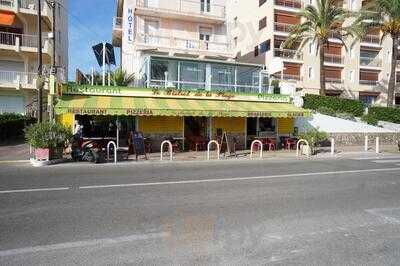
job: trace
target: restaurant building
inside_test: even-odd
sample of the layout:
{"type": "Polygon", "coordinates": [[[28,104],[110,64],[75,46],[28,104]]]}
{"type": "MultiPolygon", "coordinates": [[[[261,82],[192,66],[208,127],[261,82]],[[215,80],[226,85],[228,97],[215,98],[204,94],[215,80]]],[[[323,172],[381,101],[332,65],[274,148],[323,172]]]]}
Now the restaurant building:
{"type": "Polygon", "coordinates": [[[220,90],[188,89],[183,90],[159,87],[155,88],[107,87],[69,84],[65,86],[63,93],[56,106],[55,111],[58,116],[58,120],[72,129],[76,121],[83,125],[83,137],[100,137],[117,138],[119,146],[126,146],[128,137],[130,132],[142,132],[145,137],[151,140],[152,152],[159,151],[161,141],[172,138],[182,141],[184,150],[205,150],[204,144],[211,140],[217,140],[222,133],[226,133],[230,141],[237,143],[237,149],[245,149],[254,138],[261,137],[269,137],[278,139],[284,136],[292,136],[294,132],[294,121],[295,117],[309,116],[309,111],[294,106],[290,96],[269,93],[235,92],[220,90]]]}

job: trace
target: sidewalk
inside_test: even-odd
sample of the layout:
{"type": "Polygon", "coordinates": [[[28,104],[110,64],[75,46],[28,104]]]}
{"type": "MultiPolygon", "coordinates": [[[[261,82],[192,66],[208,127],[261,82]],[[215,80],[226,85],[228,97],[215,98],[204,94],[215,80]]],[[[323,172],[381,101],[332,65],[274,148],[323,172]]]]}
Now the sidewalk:
{"type": "Polygon", "coordinates": [[[16,161],[29,160],[29,145],[25,143],[17,142],[16,143],[12,143],[7,145],[1,145],[0,148],[0,161],[16,161]]]}

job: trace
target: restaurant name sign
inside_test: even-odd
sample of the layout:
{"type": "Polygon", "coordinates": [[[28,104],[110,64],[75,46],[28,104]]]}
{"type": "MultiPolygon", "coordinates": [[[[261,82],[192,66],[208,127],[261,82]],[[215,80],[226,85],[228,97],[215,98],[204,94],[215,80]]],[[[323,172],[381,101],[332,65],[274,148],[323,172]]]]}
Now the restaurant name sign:
{"type": "Polygon", "coordinates": [[[70,95],[86,95],[109,96],[143,97],[166,98],[175,98],[196,99],[219,100],[242,101],[268,102],[281,103],[291,103],[291,98],[287,95],[258,93],[237,93],[222,91],[188,90],[169,88],[166,89],[162,88],[157,88],[149,89],[145,88],[123,87],[114,87],[82,85],[70,85],[64,85],[63,94],[70,95]]]}

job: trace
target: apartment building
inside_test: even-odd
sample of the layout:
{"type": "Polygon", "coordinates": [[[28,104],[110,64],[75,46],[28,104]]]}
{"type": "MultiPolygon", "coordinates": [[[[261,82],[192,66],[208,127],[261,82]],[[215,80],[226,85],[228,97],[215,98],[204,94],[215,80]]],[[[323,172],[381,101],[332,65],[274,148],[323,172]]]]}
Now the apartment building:
{"type": "Polygon", "coordinates": [[[258,92],[266,88],[263,83],[266,75],[262,70],[262,65],[235,62],[232,41],[228,34],[227,14],[225,0],[117,0],[117,15],[114,19],[113,40],[114,46],[121,48],[121,67],[128,72],[135,74],[137,85],[148,87],[158,87],[191,88],[211,90],[215,89],[240,92],[258,92]]]}
{"type": "MultiPolygon", "coordinates": [[[[295,47],[285,50],[282,45],[294,25],[301,23],[299,12],[305,5],[314,4],[312,0],[274,0],[270,1],[262,0],[251,0],[247,1],[231,0],[227,7],[228,20],[231,27],[230,33],[233,41],[235,54],[240,61],[263,64],[269,67],[275,58],[281,58],[284,64],[283,73],[277,73],[276,77],[288,84],[292,84],[299,91],[306,93],[318,93],[320,66],[315,44],[309,43],[299,50],[295,47]]],[[[369,105],[378,104],[386,104],[387,98],[387,86],[390,70],[391,39],[387,38],[380,42],[381,34],[379,30],[371,28],[366,36],[360,41],[355,42],[351,39],[346,40],[347,50],[333,35],[326,50],[325,59],[325,70],[327,81],[327,95],[336,96],[359,99],[369,105]]],[[[371,0],[338,0],[334,3],[352,11],[357,11],[371,0]]],[[[400,97],[396,97],[396,103],[400,103],[400,97]]]]}
{"type": "MultiPolygon", "coordinates": [[[[0,113],[10,112],[34,115],[36,115],[37,105],[37,98],[36,81],[38,65],[38,60],[37,9],[37,0],[2,0],[0,3],[0,113]]],[[[52,7],[46,3],[51,1],[42,1],[42,25],[43,37],[42,35],[44,73],[49,75],[52,62],[52,57],[54,56],[56,64],[59,68],[57,74],[58,78],[65,81],[67,76],[68,62],[68,16],[66,12],[68,5],[68,0],[58,0],[55,8],[56,22],[56,39],[54,44],[52,33],[53,13],[52,7]],[[55,45],[55,54],[53,54],[53,45],[55,45]]],[[[44,103],[48,102],[45,98],[44,103]]],[[[46,97],[46,91],[43,96],[46,97]]]]}

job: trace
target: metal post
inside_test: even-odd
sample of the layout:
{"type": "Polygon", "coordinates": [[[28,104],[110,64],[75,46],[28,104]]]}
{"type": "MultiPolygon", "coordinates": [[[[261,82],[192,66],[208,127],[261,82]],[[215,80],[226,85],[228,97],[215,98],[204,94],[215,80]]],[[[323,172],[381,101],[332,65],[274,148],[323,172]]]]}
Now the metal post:
{"type": "Polygon", "coordinates": [[[91,84],[93,87],[94,83],[94,69],[92,66],[91,71],[91,84]]]}
{"type": "Polygon", "coordinates": [[[333,137],[331,140],[331,155],[333,156],[335,153],[335,140],[333,137]]]}
{"type": "Polygon", "coordinates": [[[103,63],[102,70],[103,74],[102,81],[102,85],[105,86],[106,80],[105,82],[106,76],[105,78],[106,72],[106,65],[105,67],[106,63],[106,44],[107,43],[103,42],[103,63]]]}
{"type": "Polygon", "coordinates": [[[376,153],[379,154],[380,152],[380,141],[379,137],[376,137],[376,153]]]}
{"type": "Polygon", "coordinates": [[[43,93],[42,71],[43,67],[42,50],[42,29],[41,20],[42,22],[41,15],[41,0],[37,0],[38,11],[37,15],[37,19],[38,43],[38,47],[37,45],[38,51],[38,81],[39,79],[38,86],[39,84],[38,91],[38,121],[40,124],[43,120],[43,105],[42,101],[43,93]]]}
{"type": "Polygon", "coordinates": [[[364,151],[367,152],[368,152],[368,149],[369,139],[368,135],[365,136],[365,140],[364,151]]]}

